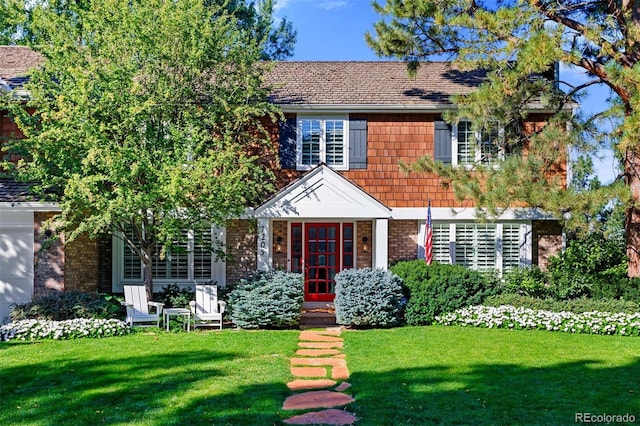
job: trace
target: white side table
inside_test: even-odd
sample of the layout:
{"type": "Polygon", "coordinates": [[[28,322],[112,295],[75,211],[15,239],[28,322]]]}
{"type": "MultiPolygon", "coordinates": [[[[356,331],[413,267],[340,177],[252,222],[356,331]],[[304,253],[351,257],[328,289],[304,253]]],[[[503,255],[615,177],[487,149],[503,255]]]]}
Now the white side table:
{"type": "Polygon", "coordinates": [[[170,316],[174,315],[175,316],[184,316],[187,318],[187,322],[186,327],[188,332],[190,331],[191,313],[190,309],[182,308],[168,308],[163,310],[163,321],[165,325],[167,331],[169,331],[170,320],[170,316]]]}

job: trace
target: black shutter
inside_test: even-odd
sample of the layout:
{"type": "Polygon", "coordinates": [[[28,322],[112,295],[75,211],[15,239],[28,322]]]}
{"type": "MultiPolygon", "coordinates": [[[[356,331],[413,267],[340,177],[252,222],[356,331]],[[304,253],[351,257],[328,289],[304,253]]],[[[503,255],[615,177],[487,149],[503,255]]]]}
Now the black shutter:
{"type": "Polygon", "coordinates": [[[434,158],[436,161],[440,161],[446,164],[452,164],[452,143],[451,128],[445,121],[434,121],[434,158]]]}
{"type": "Polygon", "coordinates": [[[279,149],[280,165],[282,169],[296,169],[296,149],[297,145],[296,140],[296,118],[289,118],[280,123],[279,130],[280,134],[279,143],[279,149]]]}
{"type": "Polygon", "coordinates": [[[366,119],[351,119],[349,122],[349,169],[367,169],[367,123],[366,119]]]}

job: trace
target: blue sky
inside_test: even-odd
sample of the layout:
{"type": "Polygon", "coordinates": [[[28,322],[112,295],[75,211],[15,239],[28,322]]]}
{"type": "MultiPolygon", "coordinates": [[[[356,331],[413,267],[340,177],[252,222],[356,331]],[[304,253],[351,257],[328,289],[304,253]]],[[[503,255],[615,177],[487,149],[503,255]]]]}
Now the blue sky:
{"type": "MultiPolygon", "coordinates": [[[[378,58],[365,42],[364,35],[367,31],[373,32],[373,25],[379,18],[372,8],[370,0],[276,0],[276,17],[286,17],[298,32],[298,39],[292,60],[380,60],[386,58],[378,58]]],[[[618,172],[609,152],[603,152],[601,160],[596,162],[599,177],[604,182],[608,182],[616,176],[618,172]]],[[[592,111],[602,110],[607,94],[606,89],[591,90],[590,96],[582,101],[582,107],[592,111]]],[[[580,79],[582,73],[578,70],[571,70],[562,68],[562,79],[573,81],[580,79]]],[[[384,4],[384,0],[378,1],[384,4]]]]}

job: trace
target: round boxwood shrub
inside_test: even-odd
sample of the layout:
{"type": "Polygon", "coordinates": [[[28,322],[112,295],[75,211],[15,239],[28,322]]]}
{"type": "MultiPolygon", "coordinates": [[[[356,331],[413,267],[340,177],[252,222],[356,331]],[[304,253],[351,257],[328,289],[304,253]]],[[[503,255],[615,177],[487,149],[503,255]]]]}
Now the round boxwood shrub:
{"type": "Polygon", "coordinates": [[[472,270],[459,265],[437,264],[427,265],[423,260],[401,261],[390,269],[402,279],[409,297],[405,310],[405,321],[410,325],[427,325],[433,323],[437,315],[453,311],[462,307],[481,304],[487,296],[500,292],[495,275],[472,270]]]}
{"type": "Polygon", "coordinates": [[[258,272],[249,278],[240,280],[228,295],[228,307],[231,319],[238,327],[249,329],[254,328],[284,328],[296,326],[299,322],[304,296],[304,282],[301,274],[278,271],[269,271],[267,272],[258,272]]]}
{"type": "Polygon", "coordinates": [[[395,325],[401,322],[404,299],[402,289],[401,280],[393,273],[379,269],[361,268],[363,269],[347,269],[342,271],[335,276],[335,299],[336,323],[357,327],[387,327],[395,325]]]}

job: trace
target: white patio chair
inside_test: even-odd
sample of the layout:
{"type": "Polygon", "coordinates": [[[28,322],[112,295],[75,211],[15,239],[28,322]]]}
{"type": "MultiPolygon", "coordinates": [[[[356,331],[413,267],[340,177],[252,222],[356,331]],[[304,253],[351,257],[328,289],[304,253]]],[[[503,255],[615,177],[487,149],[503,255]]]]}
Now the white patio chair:
{"type": "Polygon", "coordinates": [[[126,317],[125,321],[131,328],[135,325],[144,326],[159,326],[164,305],[163,303],[148,301],[145,286],[135,285],[124,285],[125,302],[122,303],[126,308],[126,317]],[[149,310],[150,306],[155,307],[155,312],[150,314],[149,310]]]}
{"type": "Polygon", "coordinates": [[[190,306],[194,319],[194,328],[200,326],[215,326],[222,330],[222,317],[227,303],[218,300],[217,295],[217,285],[196,285],[195,296],[196,300],[190,302],[190,306]]]}

